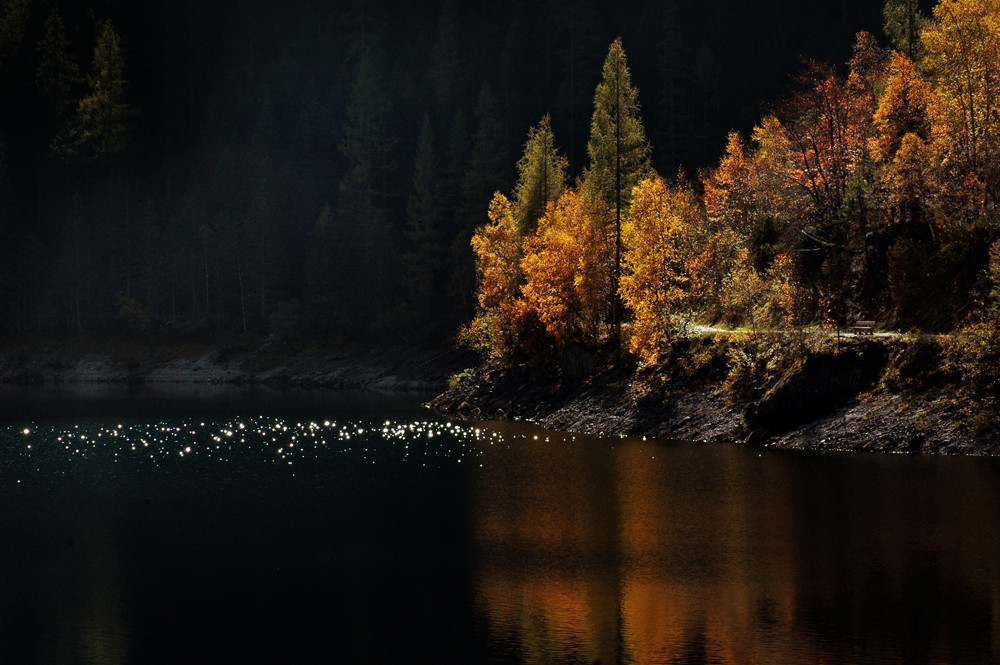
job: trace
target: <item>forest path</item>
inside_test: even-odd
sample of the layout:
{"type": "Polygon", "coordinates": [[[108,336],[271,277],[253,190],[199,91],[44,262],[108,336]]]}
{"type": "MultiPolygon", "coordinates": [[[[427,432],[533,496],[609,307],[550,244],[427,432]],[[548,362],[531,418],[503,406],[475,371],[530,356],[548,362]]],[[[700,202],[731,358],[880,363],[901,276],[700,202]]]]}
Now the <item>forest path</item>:
{"type": "MultiPolygon", "coordinates": [[[[754,331],[756,334],[773,335],[800,334],[821,335],[833,337],[838,335],[842,337],[857,338],[869,337],[887,339],[911,338],[940,340],[949,338],[953,335],[934,333],[911,333],[895,331],[869,332],[864,333],[847,330],[840,331],[823,329],[785,330],[766,329],[754,331]]],[[[687,327],[701,334],[719,334],[728,335],[754,333],[747,329],[728,329],[698,324],[688,324],[687,327]]]]}

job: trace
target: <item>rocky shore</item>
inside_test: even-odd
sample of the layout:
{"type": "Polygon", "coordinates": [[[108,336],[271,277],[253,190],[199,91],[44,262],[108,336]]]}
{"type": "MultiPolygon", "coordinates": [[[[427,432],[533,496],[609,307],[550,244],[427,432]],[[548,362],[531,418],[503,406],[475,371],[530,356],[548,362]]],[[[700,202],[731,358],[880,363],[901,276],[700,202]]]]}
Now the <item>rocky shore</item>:
{"type": "Polygon", "coordinates": [[[921,343],[864,341],[839,350],[811,354],[762,386],[739,390],[725,384],[726,368],[718,357],[694,371],[675,364],[641,371],[626,363],[596,363],[587,377],[566,380],[568,368],[488,365],[470,372],[463,380],[428,404],[439,411],[483,418],[527,419],[553,429],[712,442],[739,442],[777,448],[835,451],[868,451],[981,455],[1000,455],[1000,420],[996,409],[967,401],[957,386],[940,375],[937,353],[921,343]]]}

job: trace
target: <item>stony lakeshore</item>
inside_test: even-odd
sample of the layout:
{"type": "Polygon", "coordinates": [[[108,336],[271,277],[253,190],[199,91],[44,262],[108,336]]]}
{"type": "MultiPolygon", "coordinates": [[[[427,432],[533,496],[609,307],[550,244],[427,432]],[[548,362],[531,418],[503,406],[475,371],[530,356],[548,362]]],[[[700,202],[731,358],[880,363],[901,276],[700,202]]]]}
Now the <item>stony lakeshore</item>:
{"type": "Polygon", "coordinates": [[[726,367],[718,357],[693,370],[679,362],[642,370],[626,362],[603,364],[567,360],[559,367],[535,368],[525,365],[486,365],[472,371],[428,404],[439,411],[487,419],[523,419],[561,430],[711,442],[737,442],[778,448],[835,451],[869,451],[980,455],[1000,455],[997,408],[966,399],[959,386],[941,372],[938,345],[916,341],[887,341],[863,340],[829,352],[812,353],[764,385],[735,390],[725,384],[726,367]]]}

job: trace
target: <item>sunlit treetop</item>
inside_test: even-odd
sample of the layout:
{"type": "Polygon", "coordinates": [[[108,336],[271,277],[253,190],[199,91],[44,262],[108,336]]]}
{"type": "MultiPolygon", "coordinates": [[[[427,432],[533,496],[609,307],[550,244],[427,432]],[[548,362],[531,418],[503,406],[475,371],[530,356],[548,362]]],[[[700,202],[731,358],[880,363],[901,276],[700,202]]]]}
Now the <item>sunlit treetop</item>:
{"type": "Polygon", "coordinates": [[[554,145],[554,136],[551,128],[550,117],[547,113],[536,127],[532,127],[529,131],[523,154],[517,165],[519,177],[514,194],[513,213],[521,233],[529,233],[537,225],[538,221],[544,214],[548,202],[556,200],[565,188],[568,162],[565,156],[561,155],[554,145]]]}
{"type": "Polygon", "coordinates": [[[590,136],[587,147],[590,163],[584,176],[584,194],[591,199],[599,197],[607,203],[611,211],[626,210],[631,200],[632,190],[641,179],[651,174],[650,155],[651,151],[640,116],[640,107],[637,90],[632,84],[625,52],[620,37],[612,43],[602,69],[602,78],[596,89],[590,136]]]}

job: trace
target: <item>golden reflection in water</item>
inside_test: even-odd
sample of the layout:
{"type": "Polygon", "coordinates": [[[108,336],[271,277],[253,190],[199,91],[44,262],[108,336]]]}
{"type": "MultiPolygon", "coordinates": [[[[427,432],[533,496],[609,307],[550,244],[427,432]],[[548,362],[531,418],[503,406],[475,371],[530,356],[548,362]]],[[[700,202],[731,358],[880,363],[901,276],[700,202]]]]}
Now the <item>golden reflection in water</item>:
{"type": "Polygon", "coordinates": [[[81,507],[74,530],[75,535],[69,542],[55,544],[49,554],[63,560],[57,565],[45,566],[45,570],[59,570],[61,575],[44,586],[48,597],[44,600],[48,606],[46,628],[56,632],[44,636],[47,647],[47,662],[62,663],[80,662],[95,665],[120,665],[127,662],[127,641],[124,603],[122,597],[119,543],[112,527],[113,518],[108,517],[109,505],[90,505],[81,507]]]}
{"type": "Polygon", "coordinates": [[[524,663],[741,663],[914,662],[981,662],[984,649],[1000,657],[1000,497],[997,476],[984,467],[962,466],[962,482],[954,483],[952,464],[909,462],[913,468],[861,466],[861,472],[839,473],[836,458],[810,466],[791,456],[758,455],[742,448],[671,448],[641,441],[533,440],[530,427],[499,425],[504,437],[482,448],[483,470],[476,475],[474,524],[477,549],[476,599],[495,640],[524,663]],[[924,485],[955,488],[948,492],[925,491],[924,485]],[[971,626],[980,620],[988,635],[984,638],[971,626]]]}

